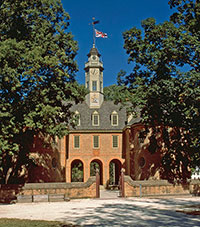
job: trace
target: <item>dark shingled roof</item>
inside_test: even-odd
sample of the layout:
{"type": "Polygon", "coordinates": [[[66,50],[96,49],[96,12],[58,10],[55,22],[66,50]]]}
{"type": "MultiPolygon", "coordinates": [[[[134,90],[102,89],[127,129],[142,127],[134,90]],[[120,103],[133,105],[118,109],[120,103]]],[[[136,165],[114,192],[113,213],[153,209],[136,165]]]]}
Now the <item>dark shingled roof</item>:
{"type": "Polygon", "coordinates": [[[94,46],[93,49],[92,47],[88,55],[86,56],[90,57],[92,55],[97,55],[99,58],[101,56],[98,51],[94,46]]]}
{"type": "Polygon", "coordinates": [[[108,131],[121,130],[125,127],[127,118],[126,115],[126,109],[120,104],[114,104],[114,102],[110,101],[104,101],[100,108],[89,108],[89,106],[85,102],[74,105],[71,109],[73,112],[78,111],[80,115],[80,126],[76,126],[75,130],[71,128],[71,131],[81,130],[85,130],[92,131],[90,130],[99,131],[104,131],[104,130],[108,131]],[[94,111],[97,111],[99,115],[99,126],[93,126],[92,123],[92,115],[94,111]],[[112,126],[111,121],[111,115],[113,111],[116,111],[118,115],[118,126],[112,126]]]}

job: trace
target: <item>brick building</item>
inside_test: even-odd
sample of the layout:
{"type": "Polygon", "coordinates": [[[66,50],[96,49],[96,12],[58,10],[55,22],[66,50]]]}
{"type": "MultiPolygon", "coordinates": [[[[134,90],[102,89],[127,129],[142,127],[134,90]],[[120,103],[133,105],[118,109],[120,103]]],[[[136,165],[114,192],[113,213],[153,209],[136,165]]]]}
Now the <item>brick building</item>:
{"type": "Polygon", "coordinates": [[[43,138],[36,138],[32,152],[33,157],[37,159],[38,166],[32,168],[29,172],[29,182],[86,182],[90,176],[95,175],[96,169],[99,169],[100,175],[100,181],[104,186],[108,184],[118,184],[120,174],[122,166],[126,169],[126,174],[130,176],[134,180],[155,179],[159,179],[158,170],[161,158],[160,152],[157,152],[153,155],[149,153],[147,148],[149,143],[148,138],[143,142],[139,137],[139,132],[144,129],[140,122],[140,118],[135,118],[127,117],[126,109],[120,104],[115,104],[111,101],[104,101],[103,88],[103,65],[98,50],[93,46],[88,55],[88,60],[85,65],[85,85],[89,92],[86,96],[85,101],[81,103],[73,105],[71,109],[76,116],[78,123],[75,128],[70,128],[69,134],[57,141],[58,147],[43,147],[43,138]]]}
{"type": "Polygon", "coordinates": [[[66,182],[83,181],[87,181],[90,176],[95,174],[96,167],[100,172],[100,178],[101,184],[105,185],[109,183],[117,184],[119,180],[119,176],[121,168],[125,161],[122,156],[122,140],[123,130],[125,126],[126,118],[126,110],[120,104],[116,105],[111,101],[104,101],[103,88],[103,64],[100,59],[100,55],[97,49],[93,46],[88,55],[88,60],[85,66],[85,85],[89,90],[89,94],[87,94],[84,102],[76,105],[73,105],[72,110],[76,115],[78,120],[78,124],[75,128],[71,128],[69,135],[63,138],[63,145],[66,149],[66,182]],[[112,179],[112,182],[108,182],[112,179]]]}

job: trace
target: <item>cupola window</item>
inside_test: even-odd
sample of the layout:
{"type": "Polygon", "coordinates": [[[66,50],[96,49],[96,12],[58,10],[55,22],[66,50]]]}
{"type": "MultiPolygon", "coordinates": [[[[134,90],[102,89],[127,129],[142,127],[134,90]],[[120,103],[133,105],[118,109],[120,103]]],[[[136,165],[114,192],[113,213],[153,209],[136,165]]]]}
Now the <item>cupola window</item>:
{"type": "Polygon", "coordinates": [[[93,91],[97,91],[97,81],[92,81],[92,89],[93,91]]]}

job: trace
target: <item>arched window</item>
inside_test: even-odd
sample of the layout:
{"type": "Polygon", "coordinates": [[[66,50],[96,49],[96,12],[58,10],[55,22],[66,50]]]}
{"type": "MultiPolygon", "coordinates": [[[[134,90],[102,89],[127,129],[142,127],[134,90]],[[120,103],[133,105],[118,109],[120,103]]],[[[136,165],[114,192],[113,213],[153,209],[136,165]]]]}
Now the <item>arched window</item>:
{"type": "Polygon", "coordinates": [[[99,113],[96,111],[94,111],[92,115],[92,125],[95,126],[99,126],[99,113]]]}
{"type": "Polygon", "coordinates": [[[111,115],[111,125],[114,126],[118,126],[118,115],[116,111],[113,111],[111,115]]]}

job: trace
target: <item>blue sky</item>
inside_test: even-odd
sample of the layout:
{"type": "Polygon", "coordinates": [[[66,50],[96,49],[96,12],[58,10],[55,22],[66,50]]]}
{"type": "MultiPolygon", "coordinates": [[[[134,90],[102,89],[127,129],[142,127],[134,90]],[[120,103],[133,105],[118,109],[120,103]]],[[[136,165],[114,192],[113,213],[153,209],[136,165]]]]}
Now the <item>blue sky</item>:
{"type": "Polygon", "coordinates": [[[107,39],[99,38],[96,39],[96,46],[101,55],[104,66],[104,87],[116,83],[117,74],[122,69],[130,73],[133,66],[127,63],[128,56],[123,48],[123,40],[122,33],[127,30],[133,27],[140,28],[141,21],[152,16],[156,19],[157,23],[161,23],[168,19],[172,12],[171,11],[168,4],[168,0],[101,0],[97,1],[91,0],[61,0],[66,11],[71,16],[69,30],[73,33],[75,41],[78,41],[79,49],[76,59],[79,67],[79,71],[76,78],[79,83],[84,84],[85,77],[84,70],[84,65],[87,60],[87,55],[92,47],[93,41],[93,37],[92,26],[88,25],[94,17],[101,22],[95,26],[97,30],[107,33],[108,37],[107,39]]]}

